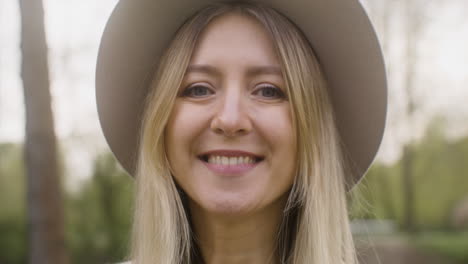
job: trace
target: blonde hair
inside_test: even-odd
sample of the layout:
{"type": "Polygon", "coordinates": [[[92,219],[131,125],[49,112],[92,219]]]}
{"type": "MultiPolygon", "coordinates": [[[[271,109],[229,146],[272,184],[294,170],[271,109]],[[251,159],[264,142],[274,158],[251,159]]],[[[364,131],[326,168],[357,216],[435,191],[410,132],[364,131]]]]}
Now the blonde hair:
{"type": "Polygon", "coordinates": [[[298,150],[295,180],[288,198],[279,232],[277,244],[277,253],[281,263],[302,264],[340,263],[353,264],[357,263],[354,244],[350,228],[346,201],[345,170],[331,103],[327,91],[326,82],[310,44],[298,28],[284,16],[272,9],[263,5],[241,2],[232,2],[213,5],[205,8],[197,13],[180,28],[161,60],[147,99],[140,139],[140,145],[136,176],[137,180],[137,189],[131,258],[135,264],[160,263],[192,264],[199,253],[191,230],[190,217],[183,193],[173,179],[169,162],[167,158],[164,132],[180,85],[191,57],[197,38],[207,24],[215,18],[227,13],[236,12],[256,19],[262,24],[272,37],[282,68],[293,117],[293,126],[296,132],[298,150]]]}

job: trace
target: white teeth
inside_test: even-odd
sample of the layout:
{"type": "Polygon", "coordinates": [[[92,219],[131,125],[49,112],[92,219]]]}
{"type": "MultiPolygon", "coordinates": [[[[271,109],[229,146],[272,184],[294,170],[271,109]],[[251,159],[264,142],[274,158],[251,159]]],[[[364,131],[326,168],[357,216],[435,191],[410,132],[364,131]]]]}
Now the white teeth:
{"type": "Polygon", "coordinates": [[[208,158],[208,162],[214,164],[229,165],[248,164],[253,163],[255,162],[253,158],[249,157],[232,157],[218,156],[214,156],[210,155],[208,158]]]}

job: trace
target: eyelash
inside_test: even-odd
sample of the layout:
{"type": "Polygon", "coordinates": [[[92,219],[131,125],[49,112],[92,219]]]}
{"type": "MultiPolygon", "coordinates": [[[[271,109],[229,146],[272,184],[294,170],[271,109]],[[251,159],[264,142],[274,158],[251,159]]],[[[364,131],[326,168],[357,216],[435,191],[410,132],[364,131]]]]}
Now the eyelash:
{"type": "Polygon", "coordinates": [[[208,90],[210,90],[209,88],[203,85],[198,85],[198,84],[187,88],[182,92],[181,96],[187,97],[185,96],[190,96],[190,92],[195,90],[195,88],[199,87],[204,88],[208,90]]]}
{"type": "MultiPolygon", "coordinates": [[[[261,87],[254,92],[256,92],[260,90],[267,90],[264,88],[270,88],[268,89],[272,90],[277,93],[277,96],[273,97],[266,97],[269,98],[286,98],[285,94],[284,93],[281,89],[274,87],[276,86],[270,85],[261,85],[261,87]]],[[[190,96],[190,92],[193,91],[198,87],[205,88],[208,90],[210,90],[207,86],[201,85],[195,85],[185,89],[182,93],[181,96],[190,96]]]]}

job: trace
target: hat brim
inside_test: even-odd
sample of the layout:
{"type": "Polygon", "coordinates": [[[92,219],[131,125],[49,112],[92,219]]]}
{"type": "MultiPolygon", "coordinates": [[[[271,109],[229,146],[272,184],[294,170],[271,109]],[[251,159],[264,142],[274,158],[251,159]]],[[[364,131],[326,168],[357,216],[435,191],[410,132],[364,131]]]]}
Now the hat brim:
{"type": "MultiPolygon", "coordinates": [[[[360,180],[374,160],[382,139],[385,125],[387,106],[387,88],[384,61],[377,37],[365,11],[357,0],[256,0],[274,8],[288,17],[304,32],[318,57],[329,85],[329,90],[336,116],[337,125],[351,171],[347,177],[348,190],[360,180]]],[[[135,174],[138,146],[138,138],[143,110],[143,102],[148,90],[149,80],[155,65],[177,30],[188,17],[201,8],[218,0],[159,0],[155,1],[143,0],[120,0],[109,19],[102,37],[97,63],[96,76],[96,96],[99,118],[104,135],[114,155],[131,176],[135,174]]]]}

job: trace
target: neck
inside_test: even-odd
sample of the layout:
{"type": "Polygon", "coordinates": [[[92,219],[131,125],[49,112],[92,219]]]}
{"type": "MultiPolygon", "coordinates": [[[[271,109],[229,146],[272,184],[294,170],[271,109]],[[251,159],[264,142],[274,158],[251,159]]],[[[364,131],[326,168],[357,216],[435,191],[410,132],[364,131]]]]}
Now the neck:
{"type": "Polygon", "coordinates": [[[216,215],[206,211],[190,200],[190,205],[193,227],[205,264],[221,263],[225,264],[240,263],[263,263],[274,264],[278,263],[278,255],[276,251],[277,246],[276,242],[279,228],[282,218],[282,212],[286,200],[286,196],[260,211],[251,214],[241,215],[216,215]]]}

